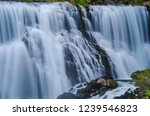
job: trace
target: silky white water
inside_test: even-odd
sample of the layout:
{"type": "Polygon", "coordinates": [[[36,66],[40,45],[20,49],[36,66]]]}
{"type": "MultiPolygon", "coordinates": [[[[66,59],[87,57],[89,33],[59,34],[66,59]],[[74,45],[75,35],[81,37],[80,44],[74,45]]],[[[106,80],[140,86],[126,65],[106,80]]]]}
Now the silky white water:
{"type": "Polygon", "coordinates": [[[148,33],[148,15],[146,9],[138,6],[134,7],[130,6],[91,6],[88,13],[83,7],[81,12],[82,16],[82,20],[76,7],[71,5],[68,3],[50,3],[42,4],[34,3],[30,4],[24,3],[15,3],[1,2],[0,5],[0,98],[57,98],[57,96],[67,91],[76,84],[89,81],[106,74],[105,68],[100,58],[95,57],[98,51],[93,45],[98,46],[106,51],[111,60],[110,64],[113,78],[120,80],[126,80],[130,79],[130,74],[134,71],[150,67],[150,47],[148,33]],[[85,24],[81,27],[81,22],[85,24]]]}
{"type": "Polygon", "coordinates": [[[97,95],[90,98],[93,99],[112,99],[116,97],[120,97],[120,96],[125,94],[125,92],[130,92],[136,89],[138,87],[136,87],[129,82],[120,82],[119,80],[118,85],[118,87],[112,90],[108,91],[102,95],[100,96],[101,95],[97,95]]]}
{"type": "Polygon", "coordinates": [[[92,25],[94,32],[89,32],[94,36],[97,41],[98,45],[99,45],[107,52],[113,63],[116,71],[117,75],[116,79],[122,80],[126,80],[130,79],[130,76],[134,71],[139,70],[145,69],[150,67],[150,52],[149,47],[150,49],[148,30],[148,13],[144,7],[138,6],[134,7],[130,6],[117,6],[119,7],[113,6],[101,6],[103,7],[96,6],[92,6],[90,10],[92,21],[92,25]]]}

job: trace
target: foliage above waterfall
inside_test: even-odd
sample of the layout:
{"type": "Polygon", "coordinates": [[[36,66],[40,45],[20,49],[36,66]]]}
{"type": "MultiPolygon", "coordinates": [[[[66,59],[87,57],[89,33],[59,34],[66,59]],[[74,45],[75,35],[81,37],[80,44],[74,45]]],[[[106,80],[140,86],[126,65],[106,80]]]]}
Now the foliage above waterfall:
{"type": "Polygon", "coordinates": [[[8,1],[15,1],[19,2],[17,1],[22,2],[62,2],[66,1],[70,2],[74,4],[79,4],[83,6],[87,6],[91,4],[124,4],[129,5],[127,4],[136,5],[150,5],[150,0],[5,0],[8,1]]]}
{"type": "Polygon", "coordinates": [[[141,5],[150,4],[150,0],[117,0],[117,3],[124,4],[129,5],[127,4],[136,5],[141,5]]]}
{"type": "Polygon", "coordinates": [[[82,6],[88,6],[89,5],[88,0],[76,0],[74,3],[78,4],[82,6]]]}

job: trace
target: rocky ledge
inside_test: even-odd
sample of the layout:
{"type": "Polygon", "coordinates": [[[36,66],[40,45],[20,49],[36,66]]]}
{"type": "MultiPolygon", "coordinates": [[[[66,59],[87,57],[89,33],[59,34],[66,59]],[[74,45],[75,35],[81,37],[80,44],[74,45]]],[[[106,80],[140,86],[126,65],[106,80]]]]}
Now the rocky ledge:
{"type": "Polygon", "coordinates": [[[103,77],[100,77],[95,80],[93,80],[87,84],[85,88],[81,89],[80,88],[77,92],[77,95],[81,97],[83,99],[91,98],[93,96],[99,95],[103,95],[105,92],[113,89],[117,87],[118,85],[117,81],[110,79],[106,76],[101,76],[103,77]]]}
{"type": "Polygon", "coordinates": [[[118,99],[150,99],[150,69],[145,69],[147,70],[138,71],[134,72],[131,76],[133,80],[132,79],[132,83],[136,86],[138,87],[133,91],[127,91],[125,94],[115,98],[118,99]]]}
{"type": "MultiPolygon", "coordinates": [[[[84,88],[78,89],[76,93],[76,95],[72,93],[65,93],[59,96],[58,99],[87,99],[97,95],[101,96],[105,94],[106,92],[114,89],[118,87],[118,85],[117,81],[114,80],[107,76],[104,76],[100,77],[87,83],[84,88]]],[[[122,95],[114,98],[115,99],[150,99],[150,69],[145,69],[147,70],[137,71],[135,72],[131,75],[132,81],[129,82],[137,87],[135,88],[137,89],[131,90],[130,89],[127,91],[122,95]]]]}
{"type": "Polygon", "coordinates": [[[78,89],[76,93],[76,95],[72,93],[63,93],[62,95],[58,96],[58,99],[87,99],[92,97],[93,96],[99,95],[103,95],[104,93],[117,87],[118,85],[117,81],[114,80],[107,76],[104,76],[100,77],[87,83],[85,86],[85,88],[78,89]]]}

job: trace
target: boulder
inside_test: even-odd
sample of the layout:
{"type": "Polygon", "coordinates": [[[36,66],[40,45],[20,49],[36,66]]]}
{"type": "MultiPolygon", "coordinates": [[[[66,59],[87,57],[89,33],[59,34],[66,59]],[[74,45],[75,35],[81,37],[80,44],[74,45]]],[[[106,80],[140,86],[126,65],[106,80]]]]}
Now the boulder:
{"type": "Polygon", "coordinates": [[[118,85],[117,81],[116,81],[112,79],[110,79],[106,76],[103,76],[98,78],[94,80],[93,80],[88,83],[87,84],[85,88],[80,89],[77,91],[77,95],[84,99],[90,98],[90,97],[98,95],[103,95],[106,91],[111,90],[117,87],[118,85]]]}

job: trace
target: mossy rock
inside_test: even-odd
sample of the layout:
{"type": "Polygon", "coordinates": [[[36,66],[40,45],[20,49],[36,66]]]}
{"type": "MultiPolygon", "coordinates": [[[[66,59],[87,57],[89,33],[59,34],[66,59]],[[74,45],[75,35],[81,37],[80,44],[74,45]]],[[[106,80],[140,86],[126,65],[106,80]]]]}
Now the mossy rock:
{"type": "Polygon", "coordinates": [[[117,87],[118,85],[117,81],[110,79],[106,76],[101,76],[103,77],[100,77],[96,79],[91,81],[92,82],[87,83],[86,87],[78,90],[77,93],[77,95],[84,99],[90,98],[90,97],[98,95],[102,95],[107,91],[111,90],[117,87]]]}
{"type": "MultiPolygon", "coordinates": [[[[107,51],[105,51],[101,48],[100,47],[97,54],[100,55],[103,66],[104,66],[106,75],[108,75],[112,80],[114,75],[112,75],[116,73],[110,69],[112,68],[110,64],[111,60],[109,56],[106,52],[107,51]]],[[[114,67],[113,66],[113,68],[114,68],[114,67]]],[[[115,74],[115,76],[116,76],[116,75],[115,74]]]]}
{"type": "Polygon", "coordinates": [[[146,89],[144,92],[144,97],[142,98],[149,99],[150,99],[150,89],[146,89]]]}
{"type": "Polygon", "coordinates": [[[137,98],[142,99],[149,99],[150,97],[150,69],[145,69],[147,70],[138,71],[134,72],[131,76],[133,78],[133,82],[134,82],[137,87],[138,85],[138,94],[137,98]]]}
{"type": "Polygon", "coordinates": [[[132,74],[131,76],[133,80],[130,82],[132,83],[137,87],[136,89],[132,91],[128,90],[129,91],[125,92],[126,93],[120,96],[114,98],[117,99],[150,99],[150,69],[145,69],[147,70],[137,71],[133,73],[132,74]]]}
{"type": "Polygon", "coordinates": [[[82,6],[86,7],[90,7],[89,6],[88,0],[76,0],[76,2],[75,3],[82,6]]]}
{"type": "Polygon", "coordinates": [[[150,69],[145,69],[147,70],[138,71],[134,72],[131,76],[133,80],[135,83],[135,85],[140,86],[145,88],[149,87],[147,88],[150,88],[150,69]]]}

